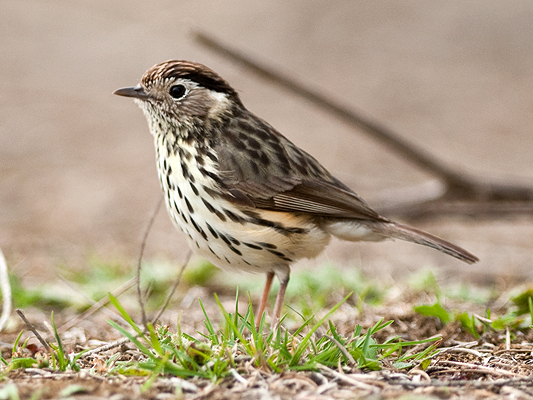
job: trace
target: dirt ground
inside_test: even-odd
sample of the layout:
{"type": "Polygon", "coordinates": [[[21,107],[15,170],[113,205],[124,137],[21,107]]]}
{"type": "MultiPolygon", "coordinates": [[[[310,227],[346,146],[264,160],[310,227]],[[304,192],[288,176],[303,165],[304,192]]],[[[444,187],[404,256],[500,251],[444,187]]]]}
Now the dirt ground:
{"type": "MultiPolygon", "coordinates": [[[[430,365],[403,370],[392,365],[393,357],[385,361],[380,371],[360,370],[352,364],[337,368],[320,366],[317,371],[288,371],[274,374],[268,367],[255,367],[249,357],[235,356],[235,374],[215,382],[205,378],[185,379],[169,375],[158,378],[147,389],[143,388],[147,380],[145,375],[116,373],[117,364],[134,360],[142,361],[146,358],[132,343],[124,342],[120,345],[82,357],[77,363],[81,370],[62,372],[48,368],[20,368],[4,373],[0,391],[0,399],[8,398],[1,389],[15,384],[21,399],[40,399],[71,398],[93,400],[108,399],[121,400],[130,399],[241,400],[250,399],[275,400],[394,399],[510,399],[529,400],[533,395],[533,355],[533,334],[531,329],[512,333],[512,343],[507,347],[505,331],[487,330],[478,340],[461,329],[458,322],[443,325],[437,318],[425,317],[414,313],[411,305],[425,297],[424,293],[414,296],[406,290],[378,307],[365,307],[354,317],[354,306],[345,304],[330,318],[341,336],[349,338],[356,324],[362,324],[365,331],[381,318],[385,321],[394,320],[393,324],[373,336],[380,344],[393,336],[400,336],[404,342],[438,336],[443,339],[439,342],[439,354],[432,356],[430,365]]],[[[103,320],[109,316],[98,313],[82,320],[76,325],[61,334],[64,349],[76,353],[89,348],[94,349],[118,339],[117,331],[103,320]]],[[[182,328],[191,334],[195,328],[205,334],[204,318],[197,302],[180,305],[187,322],[182,328]]],[[[222,321],[209,289],[201,288],[200,292],[206,311],[216,325],[222,321]]],[[[27,310],[27,318],[36,322],[36,327],[44,337],[51,336],[41,321],[48,319],[35,310],[27,310]]],[[[5,358],[10,359],[11,348],[16,332],[10,335],[3,335],[0,347],[5,358]]],[[[57,315],[55,320],[59,329],[74,316],[67,311],[57,315]]],[[[404,348],[404,355],[419,353],[428,347],[427,343],[404,348]]],[[[176,321],[177,313],[174,308],[165,314],[164,321],[176,321]]],[[[41,358],[45,352],[35,339],[30,338],[34,348],[40,348],[41,358]]],[[[481,312],[482,308],[471,304],[470,312],[481,312]]],[[[460,304],[456,302],[452,306],[468,307],[467,303],[460,304]]],[[[224,305],[233,306],[231,297],[224,305]]],[[[241,305],[247,305],[244,297],[241,305]]]]}
{"type": "MultiPolygon", "coordinates": [[[[190,31],[203,30],[340,100],[389,127],[454,167],[491,180],[533,185],[533,74],[533,3],[527,0],[442,2],[398,1],[232,1],[112,1],[6,0],[0,3],[0,55],[0,245],[12,270],[30,286],[46,279],[55,279],[57,264],[83,268],[89,257],[135,263],[142,235],[160,194],[155,169],[153,145],[142,113],[132,102],[110,95],[114,89],[136,84],[144,71],[155,63],[172,58],[195,60],[210,66],[239,90],[245,105],[313,155],[375,207],[433,179],[366,137],[301,99],[267,83],[194,43],[190,31]]],[[[480,257],[481,262],[465,269],[460,262],[422,247],[402,243],[360,244],[334,242],[317,261],[301,263],[298,267],[314,268],[328,260],[344,268],[359,268],[372,275],[392,277],[424,267],[440,267],[442,280],[488,283],[503,281],[530,282],[533,277],[533,227],[531,215],[502,219],[442,218],[417,225],[457,243],[480,257]]],[[[161,211],[149,240],[146,256],[150,259],[169,259],[178,264],[183,255],[184,242],[161,211]]]]}

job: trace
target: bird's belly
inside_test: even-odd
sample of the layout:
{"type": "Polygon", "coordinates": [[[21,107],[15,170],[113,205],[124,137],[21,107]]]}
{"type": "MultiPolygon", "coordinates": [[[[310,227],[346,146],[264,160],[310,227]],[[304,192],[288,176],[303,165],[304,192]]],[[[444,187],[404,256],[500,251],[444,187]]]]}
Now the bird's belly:
{"type": "Polygon", "coordinates": [[[329,241],[330,235],[320,228],[308,217],[279,212],[274,212],[252,209],[260,218],[247,216],[246,210],[237,208],[231,203],[220,198],[214,199],[206,193],[197,190],[198,194],[185,185],[180,185],[180,190],[168,189],[167,194],[167,208],[174,224],[184,232],[193,251],[222,269],[262,272],[275,271],[290,264],[297,259],[314,257],[320,253],[329,241]]]}

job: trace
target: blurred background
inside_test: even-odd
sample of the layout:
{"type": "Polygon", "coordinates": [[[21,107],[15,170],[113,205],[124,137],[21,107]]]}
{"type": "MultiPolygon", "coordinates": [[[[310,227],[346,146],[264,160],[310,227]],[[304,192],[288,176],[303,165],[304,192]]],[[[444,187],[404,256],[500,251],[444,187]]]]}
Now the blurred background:
{"type": "MultiPolygon", "coordinates": [[[[238,89],[245,105],[313,155],[377,209],[383,199],[435,179],[315,106],[263,80],[194,42],[191,32],[199,29],[238,49],[289,74],[391,128],[459,170],[492,180],[533,186],[533,3],[528,0],[439,2],[407,1],[300,0],[294,1],[113,1],[5,0],[0,3],[0,55],[0,245],[12,270],[35,280],[53,274],[57,265],[84,269],[89,258],[132,262],[132,274],[146,226],[161,194],[156,173],[152,140],[142,113],[130,100],[111,95],[116,88],[135,85],[145,70],[156,63],[169,59],[195,60],[211,67],[238,89]]],[[[334,242],[319,259],[305,265],[319,265],[330,261],[344,268],[359,268],[368,273],[394,275],[424,267],[438,267],[446,277],[495,283],[498,279],[529,280],[533,274],[533,217],[516,215],[510,218],[484,219],[457,217],[438,218],[414,224],[463,246],[481,258],[481,262],[468,268],[458,261],[424,247],[401,243],[361,244],[334,242]]],[[[146,259],[163,259],[179,265],[187,245],[171,225],[164,209],[160,211],[147,243],[146,259]]]]}

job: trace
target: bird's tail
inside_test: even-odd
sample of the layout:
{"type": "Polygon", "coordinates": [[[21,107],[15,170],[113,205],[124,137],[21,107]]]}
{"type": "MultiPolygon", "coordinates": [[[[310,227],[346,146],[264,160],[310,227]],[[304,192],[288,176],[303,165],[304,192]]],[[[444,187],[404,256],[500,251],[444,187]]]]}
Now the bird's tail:
{"type": "Polygon", "coordinates": [[[469,252],[462,248],[436,236],[409,226],[404,225],[394,222],[393,222],[382,225],[384,233],[391,237],[427,246],[448,254],[469,264],[472,264],[480,260],[475,256],[469,252]]]}

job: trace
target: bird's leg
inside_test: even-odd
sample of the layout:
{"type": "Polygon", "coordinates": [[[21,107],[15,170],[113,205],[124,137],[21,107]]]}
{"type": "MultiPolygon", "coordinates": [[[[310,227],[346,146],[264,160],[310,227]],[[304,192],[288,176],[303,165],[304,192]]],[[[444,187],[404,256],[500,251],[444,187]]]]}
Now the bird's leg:
{"type": "Polygon", "coordinates": [[[289,272],[287,271],[282,274],[278,274],[278,278],[280,282],[280,287],[277,296],[274,309],[273,316],[271,323],[272,330],[277,330],[280,317],[281,313],[281,310],[283,303],[287,286],[289,281],[289,272]]]}
{"type": "Polygon", "coordinates": [[[267,277],[266,282],[259,307],[256,316],[256,327],[258,327],[262,318],[264,312],[266,308],[268,298],[270,290],[274,276],[274,272],[271,271],[267,273],[267,277]]]}

